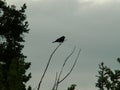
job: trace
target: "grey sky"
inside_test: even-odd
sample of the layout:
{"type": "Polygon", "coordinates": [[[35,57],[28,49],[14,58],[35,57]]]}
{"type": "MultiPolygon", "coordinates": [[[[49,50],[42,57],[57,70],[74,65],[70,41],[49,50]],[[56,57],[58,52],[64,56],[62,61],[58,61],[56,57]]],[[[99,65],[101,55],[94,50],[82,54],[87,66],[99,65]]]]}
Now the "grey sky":
{"type": "MultiPolygon", "coordinates": [[[[63,35],[65,35],[67,39],[67,40],[59,49],[56,53],[46,76],[47,77],[43,83],[43,84],[47,84],[41,88],[43,89],[41,90],[48,90],[50,89],[54,79],[56,71],[59,71],[60,66],[64,60],[64,58],[67,56],[76,44],[77,49],[81,48],[82,50],[78,63],[74,70],[68,79],[66,79],[60,87],[59,90],[67,90],[68,85],[69,86],[73,83],[77,84],[76,90],[97,90],[97,88],[95,88],[96,77],[95,76],[97,73],[98,68],[98,64],[103,61],[107,65],[110,67],[114,68],[118,68],[119,67],[116,61],[116,58],[120,56],[120,5],[120,1],[118,0],[25,0],[6,0],[11,4],[16,4],[18,7],[24,3],[26,3],[28,8],[27,9],[27,16],[29,23],[30,33],[26,36],[26,40],[25,44],[24,53],[28,56],[27,61],[33,62],[29,71],[32,72],[32,78],[30,82],[29,82],[34,88],[38,83],[39,79],[42,74],[42,73],[50,54],[57,45],[57,44],[50,43],[53,41],[57,38],[63,35]]],[[[70,65],[73,59],[75,58],[75,54],[69,63],[70,65]]],[[[65,70],[65,73],[69,68],[70,66],[69,64],[65,70]]]]}

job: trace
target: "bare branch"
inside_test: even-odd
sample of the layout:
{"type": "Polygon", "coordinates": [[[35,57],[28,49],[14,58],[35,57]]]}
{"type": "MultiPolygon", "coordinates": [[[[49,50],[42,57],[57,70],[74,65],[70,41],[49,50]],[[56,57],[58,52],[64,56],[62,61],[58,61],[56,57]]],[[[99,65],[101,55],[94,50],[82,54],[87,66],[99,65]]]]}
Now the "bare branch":
{"type": "Polygon", "coordinates": [[[75,46],[72,52],[71,52],[65,60],[63,64],[60,72],[58,78],[57,83],[59,83],[60,78],[63,71],[63,69],[65,65],[68,60],[72,55],[74,52],[76,47],[75,46]]]}
{"type": "Polygon", "coordinates": [[[73,70],[76,64],[80,54],[81,50],[82,49],[80,49],[75,60],[73,65],[69,72],[65,75],[66,76],[57,83],[60,83],[68,77],[73,70]]]}
{"type": "Polygon", "coordinates": [[[67,61],[74,52],[76,47],[75,46],[72,52],[71,52],[65,60],[63,65],[62,68],[64,67],[67,61]]]}
{"type": "Polygon", "coordinates": [[[38,86],[37,90],[39,90],[43,79],[45,75],[49,65],[52,58],[57,49],[60,47],[61,43],[55,48],[55,49],[50,56],[47,64],[42,76],[38,85],[38,86]]]}
{"type": "Polygon", "coordinates": [[[58,74],[56,72],[56,75],[54,83],[52,90],[56,90],[55,89],[57,81],[57,78],[58,74]]]}
{"type": "Polygon", "coordinates": [[[59,83],[60,78],[63,71],[63,69],[66,63],[71,56],[74,52],[76,47],[74,47],[73,51],[68,55],[63,64],[59,74],[58,78],[56,82],[56,84],[53,90],[57,90],[59,83]]]}
{"type": "Polygon", "coordinates": [[[81,49],[80,49],[74,62],[72,67],[68,73],[66,74],[64,78],[60,80],[61,75],[63,71],[64,67],[66,64],[66,63],[70,57],[71,57],[74,52],[76,47],[75,46],[72,52],[71,52],[65,60],[63,64],[60,72],[57,80],[55,88],[52,90],[57,90],[60,83],[68,77],[73,70],[73,69],[75,66],[80,54],[81,49]]]}

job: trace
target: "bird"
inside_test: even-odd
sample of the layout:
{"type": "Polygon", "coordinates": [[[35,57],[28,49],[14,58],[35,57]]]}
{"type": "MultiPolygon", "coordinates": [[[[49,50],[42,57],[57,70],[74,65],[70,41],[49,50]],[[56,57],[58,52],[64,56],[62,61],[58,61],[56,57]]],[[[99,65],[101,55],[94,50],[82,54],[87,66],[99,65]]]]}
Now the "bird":
{"type": "Polygon", "coordinates": [[[63,36],[59,38],[52,42],[53,43],[58,42],[59,43],[63,43],[65,39],[65,36],[63,36]]]}

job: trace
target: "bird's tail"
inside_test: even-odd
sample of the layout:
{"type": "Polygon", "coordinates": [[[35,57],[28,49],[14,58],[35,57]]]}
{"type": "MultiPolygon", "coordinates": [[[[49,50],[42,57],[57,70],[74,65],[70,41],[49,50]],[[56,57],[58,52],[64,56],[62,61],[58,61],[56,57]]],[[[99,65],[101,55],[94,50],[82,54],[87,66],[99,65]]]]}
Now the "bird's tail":
{"type": "Polygon", "coordinates": [[[54,43],[55,43],[55,41],[51,42],[54,43]]]}

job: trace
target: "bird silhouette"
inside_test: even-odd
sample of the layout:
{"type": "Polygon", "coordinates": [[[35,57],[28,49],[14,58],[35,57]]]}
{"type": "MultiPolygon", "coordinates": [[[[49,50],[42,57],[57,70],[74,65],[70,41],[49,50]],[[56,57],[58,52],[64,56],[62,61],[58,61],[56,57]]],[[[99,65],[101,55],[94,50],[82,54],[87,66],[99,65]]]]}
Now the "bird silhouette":
{"type": "Polygon", "coordinates": [[[59,43],[63,43],[65,39],[65,36],[63,36],[59,38],[52,42],[53,43],[58,42],[59,43]]]}

